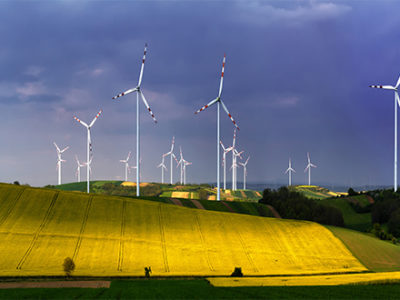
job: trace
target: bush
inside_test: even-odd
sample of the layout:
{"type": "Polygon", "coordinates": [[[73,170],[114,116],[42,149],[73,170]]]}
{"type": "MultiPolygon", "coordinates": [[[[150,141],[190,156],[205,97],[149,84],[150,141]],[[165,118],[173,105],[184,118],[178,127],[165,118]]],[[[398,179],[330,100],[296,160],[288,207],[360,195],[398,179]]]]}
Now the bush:
{"type": "Polygon", "coordinates": [[[70,257],[66,257],[63,264],[64,273],[65,272],[67,277],[70,277],[72,272],[73,272],[75,268],[75,264],[71,258],[70,257]]]}
{"type": "Polygon", "coordinates": [[[200,189],[198,193],[199,195],[199,199],[202,200],[207,200],[208,198],[208,194],[206,190],[202,189],[201,190],[200,189]]]}
{"type": "Polygon", "coordinates": [[[388,223],[388,231],[396,237],[400,237],[400,209],[398,209],[392,213],[388,223]]]}
{"type": "Polygon", "coordinates": [[[350,187],[348,190],[348,195],[351,196],[355,196],[359,194],[355,191],[354,190],[354,189],[350,187]]]}

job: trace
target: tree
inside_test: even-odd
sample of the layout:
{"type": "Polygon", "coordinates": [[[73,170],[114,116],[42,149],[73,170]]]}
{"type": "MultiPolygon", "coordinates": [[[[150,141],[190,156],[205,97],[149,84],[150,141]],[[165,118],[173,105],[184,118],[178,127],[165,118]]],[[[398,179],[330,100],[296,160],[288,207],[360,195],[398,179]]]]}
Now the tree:
{"type": "Polygon", "coordinates": [[[354,189],[350,187],[348,190],[348,195],[351,196],[355,196],[359,194],[355,191],[354,190],[354,189]]]}
{"type": "Polygon", "coordinates": [[[388,231],[396,237],[400,237],[400,209],[398,209],[392,213],[388,223],[388,231]]]}
{"type": "Polygon", "coordinates": [[[70,257],[66,257],[63,264],[64,273],[65,272],[67,277],[70,277],[72,272],[73,272],[75,268],[75,264],[71,258],[70,257]]]}

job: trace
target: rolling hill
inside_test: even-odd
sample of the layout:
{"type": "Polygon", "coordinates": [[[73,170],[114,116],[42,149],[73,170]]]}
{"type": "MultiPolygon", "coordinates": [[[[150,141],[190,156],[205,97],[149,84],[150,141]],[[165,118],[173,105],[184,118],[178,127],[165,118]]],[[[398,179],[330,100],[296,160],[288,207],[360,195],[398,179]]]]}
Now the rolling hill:
{"type": "Polygon", "coordinates": [[[359,272],[367,270],[352,254],[340,240],[324,227],[313,222],[278,219],[195,209],[146,200],[62,191],[0,184],[0,234],[3,241],[0,245],[0,276],[25,276],[62,275],[62,262],[67,257],[72,257],[76,265],[75,275],[98,276],[143,276],[145,266],[151,266],[154,276],[204,276],[229,275],[235,267],[241,267],[245,275],[273,275],[359,272]]]}

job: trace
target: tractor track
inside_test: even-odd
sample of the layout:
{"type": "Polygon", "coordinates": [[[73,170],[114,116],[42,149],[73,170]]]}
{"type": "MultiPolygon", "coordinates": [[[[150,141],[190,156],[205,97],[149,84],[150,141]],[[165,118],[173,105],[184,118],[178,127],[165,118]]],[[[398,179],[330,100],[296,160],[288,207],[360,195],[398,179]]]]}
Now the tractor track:
{"type": "Polygon", "coordinates": [[[169,269],[166,247],[165,240],[165,234],[163,224],[162,211],[162,207],[160,202],[159,207],[159,219],[160,229],[161,243],[163,254],[163,258],[165,270],[167,272],[171,271],[169,269]]]}
{"type": "Polygon", "coordinates": [[[4,223],[9,216],[16,205],[18,201],[21,197],[23,193],[27,188],[22,188],[20,192],[18,194],[14,201],[8,207],[7,211],[4,216],[0,219],[0,227],[4,223]]]}
{"type": "Polygon", "coordinates": [[[124,242],[125,224],[125,219],[126,207],[127,203],[124,199],[123,201],[121,213],[121,223],[120,242],[119,253],[118,264],[118,268],[117,270],[122,272],[123,259],[124,251],[124,242]]]}
{"type": "Polygon", "coordinates": [[[204,236],[202,232],[199,219],[198,214],[199,213],[195,212],[195,216],[196,222],[198,229],[202,244],[203,244],[204,249],[206,253],[206,258],[208,266],[211,271],[215,271],[211,263],[211,261],[209,255],[209,251],[207,246],[205,242],[204,236]]]}
{"type": "Polygon", "coordinates": [[[72,259],[75,260],[78,255],[79,251],[82,241],[83,237],[82,236],[86,226],[93,199],[94,196],[90,196],[86,208],[80,231],[77,243],[75,247],[72,259]]]}
{"type": "Polygon", "coordinates": [[[59,191],[57,191],[53,197],[44,217],[31,242],[27,250],[21,259],[16,268],[17,269],[21,270],[23,265],[32,251],[38,239],[41,232],[48,223],[49,222],[51,218],[50,218],[57,199],[59,195],[59,191]]]}

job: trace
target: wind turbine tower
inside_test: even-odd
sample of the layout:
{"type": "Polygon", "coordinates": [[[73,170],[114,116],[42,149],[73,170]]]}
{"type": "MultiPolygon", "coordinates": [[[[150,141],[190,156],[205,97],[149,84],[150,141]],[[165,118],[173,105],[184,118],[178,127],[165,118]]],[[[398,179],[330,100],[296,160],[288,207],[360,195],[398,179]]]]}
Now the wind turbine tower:
{"type": "Polygon", "coordinates": [[[58,179],[58,185],[60,185],[62,181],[61,176],[61,166],[62,162],[66,162],[67,161],[62,159],[61,154],[66,151],[69,147],[70,146],[68,146],[61,150],[55,142],[53,142],[53,143],[56,148],[57,152],[57,161],[58,179]]]}
{"type": "Polygon", "coordinates": [[[224,171],[223,179],[224,177],[224,190],[226,190],[226,154],[232,151],[233,147],[231,147],[225,148],[221,140],[220,143],[220,144],[223,150],[223,157],[222,164],[224,168],[223,173],[224,171]]]}
{"type": "Polygon", "coordinates": [[[317,166],[311,163],[310,158],[309,152],[308,154],[307,152],[308,163],[304,171],[305,172],[307,172],[308,169],[308,184],[310,187],[311,183],[311,167],[316,168],[317,166]]]}
{"type": "Polygon", "coordinates": [[[112,99],[115,99],[133,92],[137,92],[136,96],[136,167],[137,165],[136,172],[136,179],[137,183],[136,188],[136,196],[140,196],[140,164],[139,160],[140,154],[140,145],[139,132],[140,134],[139,125],[139,96],[140,96],[144,104],[149,112],[155,123],[158,123],[146,100],[141,89],[141,84],[142,80],[145,61],[147,49],[147,44],[145,44],[144,52],[141,69],[140,71],[139,78],[137,86],[126,91],[113,97],[112,99]]]}
{"type": "Polygon", "coordinates": [[[84,126],[87,130],[87,160],[86,164],[87,168],[87,193],[91,192],[90,191],[90,166],[92,159],[92,151],[91,136],[90,131],[92,127],[102,112],[102,110],[100,110],[89,125],[86,123],[82,121],[75,116],[74,115],[74,119],[84,126]]]}
{"type": "Polygon", "coordinates": [[[210,106],[216,103],[217,103],[217,181],[217,201],[220,201],[220,149],[219,145],[220,139],[220,104],[221,104],[223,108],[235,126],[239,129],[235,121],[229,112],[226,106],[222,100],[221,101],[221,96],[223,84],[224,70],[226,58],[226,55],[224,55],[222,66],[222,70],[221,75],[219,90],[217,98],[214,99],[197,111],[194,113],[197,114],[210,106]]]}
{"type": "Polygon", "coordinates": [[[296,173],[294,169],[291,166],[291,160],[289,157],[289,166],[287,170],[286,169],[285,174],[289,173],[289,186],[293,185],[292,184],[292,172],[295,172],[296,173]]]}
{"type": "Polygon", "coordinates": [[[383,89],[390,90],[394,91],[394,96],[395,94],[394,101],[394,110],[395,114],[394,125],[394,190],[396,193],[398,184],[397,183],[397,125],[397,109],[398,104],[400,107],[400,99],[398,93],[398,88],[400,84],[400,76],[395,86],[387,85],[370,85],[371,88],[378,88],[383,89]]]}
{"type": "Polygon", "coordinates": [[[173,182],[173,163],[172,159],[174,158],[177,162],[176,157],[173,152],[174,148],[175,138],[173,137],[171,146],[171,150],[169,152],[164,154],[163,156],[167,156],[170,155],[170,183],[172,186],[173,182]]]}

